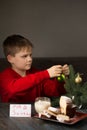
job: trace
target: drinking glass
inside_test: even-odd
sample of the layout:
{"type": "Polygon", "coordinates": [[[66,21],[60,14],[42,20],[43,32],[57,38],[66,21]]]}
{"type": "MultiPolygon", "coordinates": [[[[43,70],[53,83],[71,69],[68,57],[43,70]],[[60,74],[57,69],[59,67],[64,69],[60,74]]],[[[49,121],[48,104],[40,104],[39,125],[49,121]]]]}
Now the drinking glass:
{"type": "Polygon", "coordinates": [[[47,108],[51,106],[51,102],[50,98],[46,97],[38,97],[35,99],[34,108],[35,106],[35,110],[38,114],[40,118],[41,116],[41,114],[45,111],[43,110],[49,109],[47,108]]]}

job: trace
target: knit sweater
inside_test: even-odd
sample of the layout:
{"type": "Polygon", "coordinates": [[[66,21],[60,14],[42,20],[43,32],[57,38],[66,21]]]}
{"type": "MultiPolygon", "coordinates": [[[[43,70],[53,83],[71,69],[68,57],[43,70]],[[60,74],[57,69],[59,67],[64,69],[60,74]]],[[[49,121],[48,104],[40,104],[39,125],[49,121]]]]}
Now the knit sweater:
{"type": "Polygon", "coordinates": [[[48,72],[49,71],[45,70],[39,71],[35,69],[31,68],[31,69],[27,71],[27,75],[25,77],[21,77],[20,75],[10,68],[5,69],[3,72],[0,73],[0,88],[1,100],[2,102],[6,102],[21,103],[34,102],[36,97],[43,96],[53,97],[54,96],[59,96],[65,93],[64,84],[65,83],[62,83],[58,82],[56,78],[52,78],[51,80],[48,72]]]}

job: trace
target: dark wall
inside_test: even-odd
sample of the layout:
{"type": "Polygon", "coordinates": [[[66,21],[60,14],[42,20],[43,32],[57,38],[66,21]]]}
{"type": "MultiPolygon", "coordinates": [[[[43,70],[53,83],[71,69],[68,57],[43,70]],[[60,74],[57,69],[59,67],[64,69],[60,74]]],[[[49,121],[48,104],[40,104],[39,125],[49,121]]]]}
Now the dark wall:
{"type": "Polygon", "coordinates": [[[87,56],[87,1],[85,0],[13,0],[1,0],[0,3],[0,57],[3,57],[2,44],[3,40],[9,35],[14,33],[23,35],[30,39],[33,43],[35,47],[34,50],[34,56],[37,57],[76,57],[76,56],[80,57],[87,56]]]}

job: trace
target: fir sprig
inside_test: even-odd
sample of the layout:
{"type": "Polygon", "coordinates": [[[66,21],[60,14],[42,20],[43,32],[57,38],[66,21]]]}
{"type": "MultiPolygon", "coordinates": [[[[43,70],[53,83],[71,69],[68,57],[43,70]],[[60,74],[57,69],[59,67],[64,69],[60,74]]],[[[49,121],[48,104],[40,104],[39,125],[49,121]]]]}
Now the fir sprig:
{"type": "MultiPolygon", "coordinates": [[[[70,71],[70,72],[69,76],[65,78],[65,85],[64,86],[66,90],[66,96],[67,96],[73,99],[73,103],[77,105],[78,106],[82,106],[83,109],[86,105],[87,107],[87,82],[84,82],[76,83],[75,80],[78,74],[79,73],[76,73],[73,66],[71,65],[69,65],[70,71]]],[[[60,100],[59,96],[58,98],[52,98],[52,106],[58,106],[59,102],[59,98],[60,100]]]]}
{"type": "Polygon", "coordinates": [[[78,73],[76,73],[72,65],[68,66],[70,67],[70,74],[68,78],[66,78],[64,87],[65,87],[67,94],[65,94],[71,98],[74,97],[74,100],[73,100],[75,104],[79,106],[80,105],[82,105],[83,108],[86,104],[87,106],[87,82],[83,83],[84,82],[77,83],[75,82],[76,76],[77,78],[78,73]]]}

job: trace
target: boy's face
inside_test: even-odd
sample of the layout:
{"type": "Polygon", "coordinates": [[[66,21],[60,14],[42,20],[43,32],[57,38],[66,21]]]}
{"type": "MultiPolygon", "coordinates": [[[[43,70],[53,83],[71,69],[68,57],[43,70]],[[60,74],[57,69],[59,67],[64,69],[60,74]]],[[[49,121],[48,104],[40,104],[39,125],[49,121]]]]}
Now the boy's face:
{"type": "Polygon", "coordinates": [[[25,71],[31,68],[32,62],[32,47],[28,48],[30,49],[24,48],[23,48],[18,52],[14,55],[16,56],[11,56],[10,54],[7,58],[10,63],[11,63],[13,69],[17,72],[21,71],[25,71]]]}

